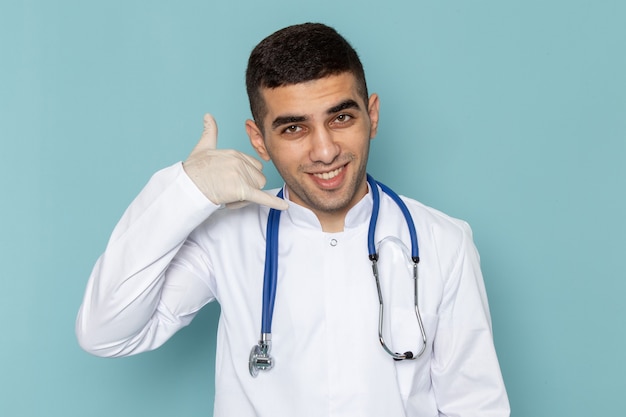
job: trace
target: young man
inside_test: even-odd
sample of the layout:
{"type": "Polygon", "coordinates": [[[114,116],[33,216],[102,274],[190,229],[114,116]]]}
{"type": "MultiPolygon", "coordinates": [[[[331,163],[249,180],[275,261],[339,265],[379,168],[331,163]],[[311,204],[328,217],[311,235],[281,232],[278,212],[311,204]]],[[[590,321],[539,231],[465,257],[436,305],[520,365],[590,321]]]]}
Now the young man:
{"type": "Polygon", "coordinates": [[[378,294],[368,253],[368,228],[374,205],[373,191],[365,178],[370,141],[376,134],[379,115],[378,96],[368,94],[362,66],[354,49],[334,30],[318,23],[288,27],[264,39],[251,53],[246,78],[253,118],[245,124],[252,145],[260,157],[274,163],[285,182],[284,200],[261,190],[265,182],[259,161],[237,151],[216,149],[217,131],[213,118],[206,116],[203,136],[186,161],[157,172],[117,224],[105,252],[95,265],[77,321],[77,335],[83,349],[100,356],[123,356],[157,348],[182,327],[207,303],[216,299],[222,306],[217,339],[215,416],[508,416],[510,411],[493,344],[487,300],[478,260],[468,225],[404,197],[420,242],[419,285],[419,321],[416,317],[410,276],[402,251],[412,246],[405,219],[394,200],[380,191],[380,206],[375,238],[380,255],[379,270],[386,298],[385,337],[388,346],[415,348],[406,360],[394,361],[377,340],[379,323],[378,294]],[[259,342],[268,216],[271,207],[281,211],[277,249],[277,281],[271,351],[273,367],[251,377],[250,348],[259,342]],[[413,359],[422,349],[421,320],[426,338],[423,354],[413,359]]]}

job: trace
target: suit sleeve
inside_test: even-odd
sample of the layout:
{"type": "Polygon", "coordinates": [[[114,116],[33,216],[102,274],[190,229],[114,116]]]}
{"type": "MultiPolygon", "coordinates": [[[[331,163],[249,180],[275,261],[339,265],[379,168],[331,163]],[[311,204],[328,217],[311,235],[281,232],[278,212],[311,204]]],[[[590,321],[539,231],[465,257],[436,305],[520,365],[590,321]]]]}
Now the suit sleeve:
{"type": "Polygon", "coordinates": [[[493,342],[491,322],[486,292],[480,266],[479,256],[472,240],[471,228],[465,223],[461,223],[462,238],[451,262],[452,266],[445,286],[433,355],[432,375],[440,416],[453,417],[505,417],[510,415],[509,404],[493,342]]]}
{"type": "Polygon", "coordinates": [[[202,195],[178,163],[155,174],[125,212],[115,228],[104,252],[97,261],[90,276],[76,322],[76,334],[81,348],[95,355],[109,357],[130,355],[157,348],[177,331],[188,324],[202,306],[214,299],[214,290],[206,277],[200,279],[198,271],[206,270],[206,257],[198,247],[187,240],[189,234],[218,208],[202,195]]]}

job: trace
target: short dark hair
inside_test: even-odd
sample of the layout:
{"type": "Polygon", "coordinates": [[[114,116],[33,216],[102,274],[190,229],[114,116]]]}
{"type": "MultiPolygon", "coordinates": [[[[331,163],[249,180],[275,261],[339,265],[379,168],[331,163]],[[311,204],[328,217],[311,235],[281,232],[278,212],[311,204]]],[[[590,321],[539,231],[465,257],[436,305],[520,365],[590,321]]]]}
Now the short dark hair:
{"type": "Polygon", "coordinates": [[[306,23],[298,25],[289,26],[274,33],[263,40],[255,47],[249,58],[246,73],[246,86],[252,114],[257,124],[261,128],[267,110],[261,92],[262,88],[274,88],[306,82],[344,73],[351,73],[356,77],[358,91],[362,96],[367,106],[368,100],[367,86],[362,64],[355,50],[335,29],[320,23],[306,23]]]}

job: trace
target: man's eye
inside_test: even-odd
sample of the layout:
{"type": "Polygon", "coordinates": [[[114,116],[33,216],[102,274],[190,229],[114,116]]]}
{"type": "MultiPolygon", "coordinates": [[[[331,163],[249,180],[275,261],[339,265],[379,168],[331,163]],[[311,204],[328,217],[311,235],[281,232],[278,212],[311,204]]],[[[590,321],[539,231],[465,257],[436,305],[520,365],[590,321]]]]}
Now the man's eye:
{"type": "Polygon", "coordinates": [[[343,123],[350,121],[352,118],[353,117],[347,114],[340,114],[335,118],[336,122],[343,123]]]}
{"type": "Polygon", "coordinates": [[[301,127],[297,125],[290,125],[283,130],[283,133],[292,134],[297,133],[301,131],[301,127]]]}

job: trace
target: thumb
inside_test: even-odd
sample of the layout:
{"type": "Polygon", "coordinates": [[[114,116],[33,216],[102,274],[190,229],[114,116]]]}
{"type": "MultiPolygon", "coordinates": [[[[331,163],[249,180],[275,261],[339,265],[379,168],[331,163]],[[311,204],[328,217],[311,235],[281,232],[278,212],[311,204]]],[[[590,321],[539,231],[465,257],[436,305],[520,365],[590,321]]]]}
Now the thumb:
{"type": "Polygon", "coordinates": [[[216,149],[217,145],[217,135],[218,131],[216,122],[214,118],[211,114],[207,113],[203,117],[204,126],[202,134],[200,139],[196,146],[195,145],[194,151],[200,151],[211,150],[216,149]]]}

